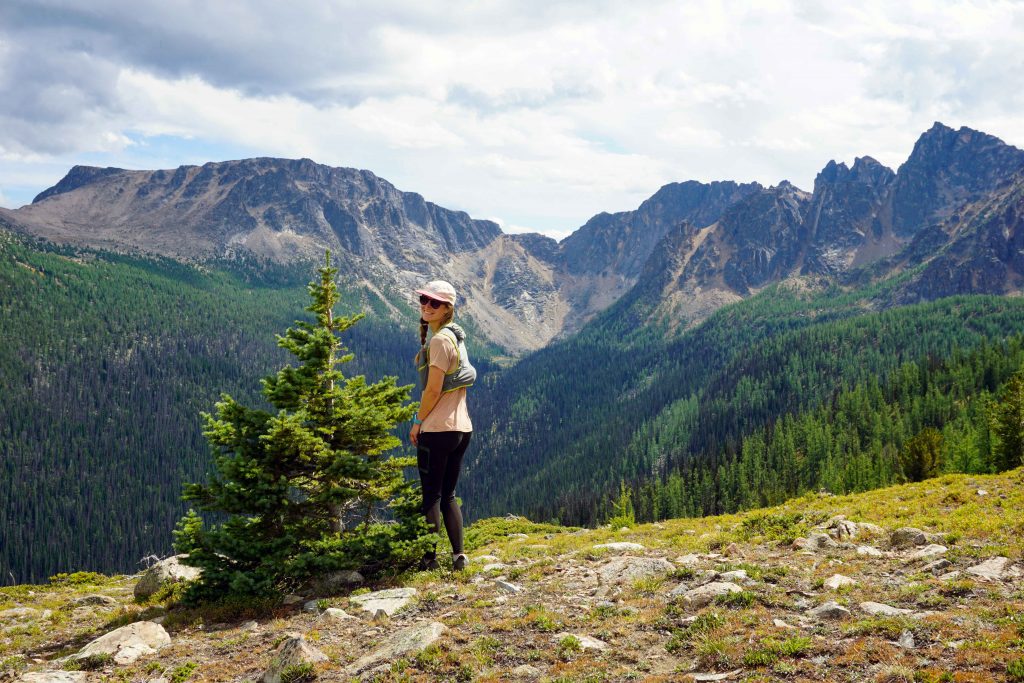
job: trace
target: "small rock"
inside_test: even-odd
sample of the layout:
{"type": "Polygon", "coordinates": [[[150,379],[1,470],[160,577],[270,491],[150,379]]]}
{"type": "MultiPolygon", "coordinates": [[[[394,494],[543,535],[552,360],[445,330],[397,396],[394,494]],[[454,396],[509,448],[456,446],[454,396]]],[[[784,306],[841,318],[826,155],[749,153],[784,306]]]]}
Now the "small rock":
{"type": "Polygon", "coordinates": [[[907,630],[903,630],[896,644],[903,649],[914,649],[916,645],[914,637],[911,631],[907,630]]]}
{"type": "Polygon", "coordinates": [[[358,660],[349,667],[349,673],[357,674],[383,662],[390,661],[408,655],[418,653],[436,642],[447,629],[444,625],[438,622],[430,622],[415,625],[397,632],[380,648],[358,660]]]}
{"type": "Polygon", "coordinates": [[[608,550],[617,552],[632,551],[643,551],[645,547],[640,544],[629,542],[612,542],[609,543],[594,545],[592,549],[599,550],[608,550]]]}
{"type": "Polygon", "coordinates": [[[391,616],[408,604],[417,593],[416,588],[399,588],[377,591],[349,598],[350,602],[354,603],[362,609],[372,615],[377,615],[378,610],[383,610],[387,616],[391,616]]]}
{"type": "Polygon", "coordinates": [[[675,559],[675,563],[687,566],[698,564],[700,560],[699,556],[695,554],[688,554],[675,559]]]}
{"type": "Polygon", "coordinates": [[[676,567],[663,558],[635,557],[630,556],[612,559],[599,569],[599,575],[602,581],[608,584],[618,584],[667,573],[676,567]]]}
{"type": "Polygon", "coordinates": [[[858,555],[875,557],[879,557],[883,556],[883,552],[878,549],[871,546],[862,545],[857,547],[856,551],[858,555]]]}
{"type": "Polygon", "coordinates": [[[495,580],[494,583],[498,588],[508,593],[513,594],[518,593],[523,591],[523,588],[517,585],[504,580],[495,580]]]}
{"type": "Polygon", "coordinates": [[[155,564],[146,570],[134,588],[134,597],[139,600],[146,600],[167,584],[195,580],[201,576],[201,569],[183,564],[182,560],[188,555],[182,554],[167,558],[155,564]]]}
{"type": "Polygon", "coordinates": [[[948,552],[948,548],[944,546],[935,544],[929,544],[922,548],[911,554],[908,559],[915,560],[928,559],[942,555],[948,552]]]}
{"type": "Polygon", "coordinates": [[[946,582],[956,580],[961,576],[961,572],[959,570],[956,570],[940,575],[938,579],[946,582]]]}
{"type": "Polygon", "coordinates": [[[977,565],[967,568],[966,572],[987,581],[997,581],[1003,578],[1003,575],[1010,562],[1009,558],[999,556],[987,560],[977,565]]]}
{"type": "Polygon", "coordinates": [[[746,582],[751,580],[745,570],[735,570],[722,573],[717,577],[720,581],[736,583],[739,582],[746,582]]]}
{"type": "Polygon", "coordinates": [[[325,610],[321,616],[321,618],[337,621],[351,620],[356,618],[349,614],[342,609],[334,607],[330,607],[325,610]]]}
{"type": "Polygon", "coordinates": [[[498,557],[491,555],[482,555],[472,559],[473,563],[484,564],[497,563],[501,561],[498,557]]]}
{"type": "Polygon", "coordinates": [[[302,602],[306,599],[299,595],[293,594],[289,594],[284,596],[282,603],[283,605],[288,606],[294,605],[302,602]]]}
{"type": "Polygon", "coordinates": [[[848,617],[852,613],[848,609],[833,601],[829,601],[810,610],[806,614],[810,617],[816,619],[830,619],[834,620],[848,617]]]}
{"type": "Polygon", "coordinates": [[[742,592],[742,588],[736,584],[725,582],[712,582],[712,583],[692,589],[683,594],[683,601],[691,608],[698,609],[707,605],[714,601],[718,596],[723,595],[742,592]]]}
{"type": "Polygon", "coordinates": [[[24,674],[18,679],[19,683],[85,683],[89,681],[90,675],[88,672],[80,671],[44,671],[40,672],[29,672],[24,674]]]}
{"type": "Polygon", "coordinates": [[[717,681],[721,681],[736,677],[742,673],[741,669],[736,670],[724,673],[691,673],[687,675],[697,683],[712,683],[717,681]]]}
{"type": "Polygon", "coordinates": [[[163,627],[150,621],[139,621],[114,630],[92,641],[69,659],[84,659],[94,655],[111,655],[115,663],[121,665],[131,664],[141,656],[155,652],[171,643],[170,637],[163,627]]]}
{"type": "Polygon", "coordinates": [[[542,671],[529,664],[523,664],[511,670],[512,675],[517,678],[525,678],[530,679],[540,677],[542,671]]]}
{"type": "Polygon", "coordinates": [[[906,548],[926,545],[928,541],[926,534],[919,529],[908,527],[905,527],[894,530],[890,537],[890,543],[893,548],[906,548]]]}
{"type": "Polygon", "coordinates": [[[487,572],[505,569],[508,565],[503,563],[497,562],[495,563],[491,563],[483,566],[482,571],[487,572]]]}
{"type": "Polygon", "coordinates": [[[742,550],[738,544],[734,543],[731,543],[724,549],[723,554],[730,557],[742,555],[742,550]]]}
{"type": "Polygon", "coordinates": [[[530,537],[526,534],[520,533],[511,533],[513,534],[508,534],[507,538],[514,539],[527,539],[530,537]]]}
{"type": "Polygon", "coordinates": [[[787,629],[794,629],[798,628],[782,620],[777,618],[773,620],[773,625],[778,628],[787,629]]]}
{"type": "Polygon", "coordinates": [[[241,631],[248,632],[258,630],[259,626],[258,622],[254,620],[249,620],[240,625],[239,628],[241,631]]]}
{"type": "Polygon", "coordinates": [[[835,574],[824,581],[824,586],[829,589],[835,591],[845,586],[850,586],[857,585],[857,581],[849,577],[839,574],[835,574]]]}
{"type": "Polygon", "coordinates": [[[910,615],[914,612],[910,610],[894,607],[886,604],[869,601],[859,603],[859,608],[864,612],[873,616],[897,616],[910,615]]]}
{"type": "Polygon", "coordinates": [[[562,639],[570,636],[575,638],[579,641],[580,645],[583,650],[605,650],[609,647],[608,644],[598,639],[585,635],[562,632],[553,637],[556,642],[561,641],[562,639]]]}
{"type": "Polygon", "coordinates": [[[303,605],[303,611],[306,612],[317,614],[321,611],[317,600],[310,600],[303,605]]]}
{"type": "Polygon", "coordinates": [[[983,489],[978,489],[975,493],[979,496],[985,496],[989,495],[988,491],[987,491],[983,489]]]}
{"type": "Polygon", "coordinates": [[[262,683],[282,683],[282,672],[287,669],[305,664],[314,664],[330,660],[326,655],[308,643],[303,636],[296,633],[289,633],[287,638],[277,647],[273,660],[261,679],[262,683]]]}
{"type": "Polygon", "coordinates": [[[69,603],[72,607],[91,606],[102,606],[109,607],[118,605],[118,601],[110,596],[95,594],[80,597],[73,600],[69,603]]]}
{"type": "Polygon", "coordinates": [[[812,550],[822,550],[826,549],[837,548],[838,544],[832,537],[827,534],[819,533],[814,534],[810,534],[807,539],[806,548],[812,550]]]}
{"type": "Polygon", "coordinates": [[[924,571],[930,572],[937,575],[948,567],[952,566],[952,562],[944,558],[939,558],[925,565],[921,569],[924,571]]]}

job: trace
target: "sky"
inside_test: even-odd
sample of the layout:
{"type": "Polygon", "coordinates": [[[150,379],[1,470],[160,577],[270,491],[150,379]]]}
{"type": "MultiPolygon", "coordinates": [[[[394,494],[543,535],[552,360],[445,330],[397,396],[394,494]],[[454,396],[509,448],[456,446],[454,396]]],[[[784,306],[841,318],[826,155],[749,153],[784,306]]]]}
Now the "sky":
{"type": "Polygon", "coordinates": [[[506,232],[538,231],[560,240],[597,213],[632,210],[667,182],[732,180],[773,185],[784,179],[811,191],[815,175],[830,159],[847,163],[867,154],[896,169],[934,121],[977,129],[1024,148],[1024,2],[765,1],[457,0],[214,0],[0,0],[0,207],[17,208],[60,179],[75,164],[151,169],[259,156],[312,159],[323,164],[366,169],[437,204],[498,222],[506,232]]]}

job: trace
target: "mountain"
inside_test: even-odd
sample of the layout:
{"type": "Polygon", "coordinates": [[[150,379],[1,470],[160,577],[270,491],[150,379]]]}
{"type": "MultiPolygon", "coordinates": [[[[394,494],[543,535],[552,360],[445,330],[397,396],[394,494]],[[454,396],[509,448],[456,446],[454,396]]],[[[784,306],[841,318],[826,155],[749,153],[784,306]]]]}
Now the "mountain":
{"type": "MultiPolygon", "coordinates": [[[[282,262],[315,258],[329,247],[364,284],[389,302],[409,302],[414,285],[442,275],[464,292],[465,310],[486,337],[518,356],[569,335],[637,287],[631,299],[643,292],[641,320],[663,320],[670,330],[695,325],[722,306],[753,295],[767,285],[800,276],[845,276],[868,264],[894,258],[908,247],[936,249],[946,242],[933,231],[952,221],[960,208],[1002,192],[1024,164],[1024,152],[968,127],[957,131],[937,123],[919,138],[910,157],[895,173],[869,157],[856,158],[852,167],[831,160],[818,175],[810,194],[784,181],[769,189],[755,183],[689,181],[665,185],[633,211],[596,215],[560,243],[540,235],[504,235],[496,224],[437,206],[416,193],[404,192],[368,171],[324,166],[311,161],[261,158],[150,172],[76,166],[57,185],[41,193],[31,205],[14,211],[0,210],[0,217],[17,229],[53,241],[100,248],[156,254],[191,261],[253,258],[282,262]],[[671,279],[659,264],[673,263],[671,279]],[[917,235],[930,230],[927,243],[917,235]]],[[[972,243],[962,242],[956,266],[985,270],[988,257],[974,257],[972,243]]],[[[963,293],[980,288],[950,277],[936,292],[963,293]]],[[[978,272],[968,280],[997,281],[999,274],[978,272]]]]}

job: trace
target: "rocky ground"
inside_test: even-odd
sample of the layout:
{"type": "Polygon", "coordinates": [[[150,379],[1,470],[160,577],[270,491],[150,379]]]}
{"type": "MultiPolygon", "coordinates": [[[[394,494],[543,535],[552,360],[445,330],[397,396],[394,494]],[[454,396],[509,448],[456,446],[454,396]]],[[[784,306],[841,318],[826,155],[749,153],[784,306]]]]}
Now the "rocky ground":
{"type": "Polygon", "coordinates": [[[725,517],[671,521],[625,529],[573,530],[534,524],[520,518],[484,520],[470,529],[473,562],[465,573],[442,570],[394,577],[390,585],[361,586],[338,594],[290,596],[283,604],[254,604],[185,609],[174,604],[173,591],[163,590],[148,598],[134,597],[140,577],[104,577],[88,573],[57,576],[48,585],[0,588],[0,680],[41,681],[507,681],[1024,681],[1024,571],[1021,536],[1024,525],[1024,472],[987,477],[952,476],[853,496],[809,495],[780,507],[725,517]]]}

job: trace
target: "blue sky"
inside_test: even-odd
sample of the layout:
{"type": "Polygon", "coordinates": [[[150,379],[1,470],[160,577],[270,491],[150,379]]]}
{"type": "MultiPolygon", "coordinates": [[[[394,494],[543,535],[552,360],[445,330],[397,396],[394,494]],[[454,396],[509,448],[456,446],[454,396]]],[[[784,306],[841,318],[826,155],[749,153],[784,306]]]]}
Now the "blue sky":
{"type": "Polygon", "coordinates": [[[334,2],[323,0],[202,2],[198,0],[5,0],[0,5],[0,206],[18,207],[61,178],[73,164],[155,169],[252,156],[308,157],[325,164],[364,168],[444,206],[499,221],[507,231],[537,230],[561,238],[598,212],[632,209],[668,181],[730,179],[774,184],[785,178],[810,191],[815,174],[831,159],[848,162],[867,154],[895,168],[906,158],[918,136],[936,121],[979,129],[1024,148],[1024,2],[648,2],[497,0],[486,2],[334,2]]]}

